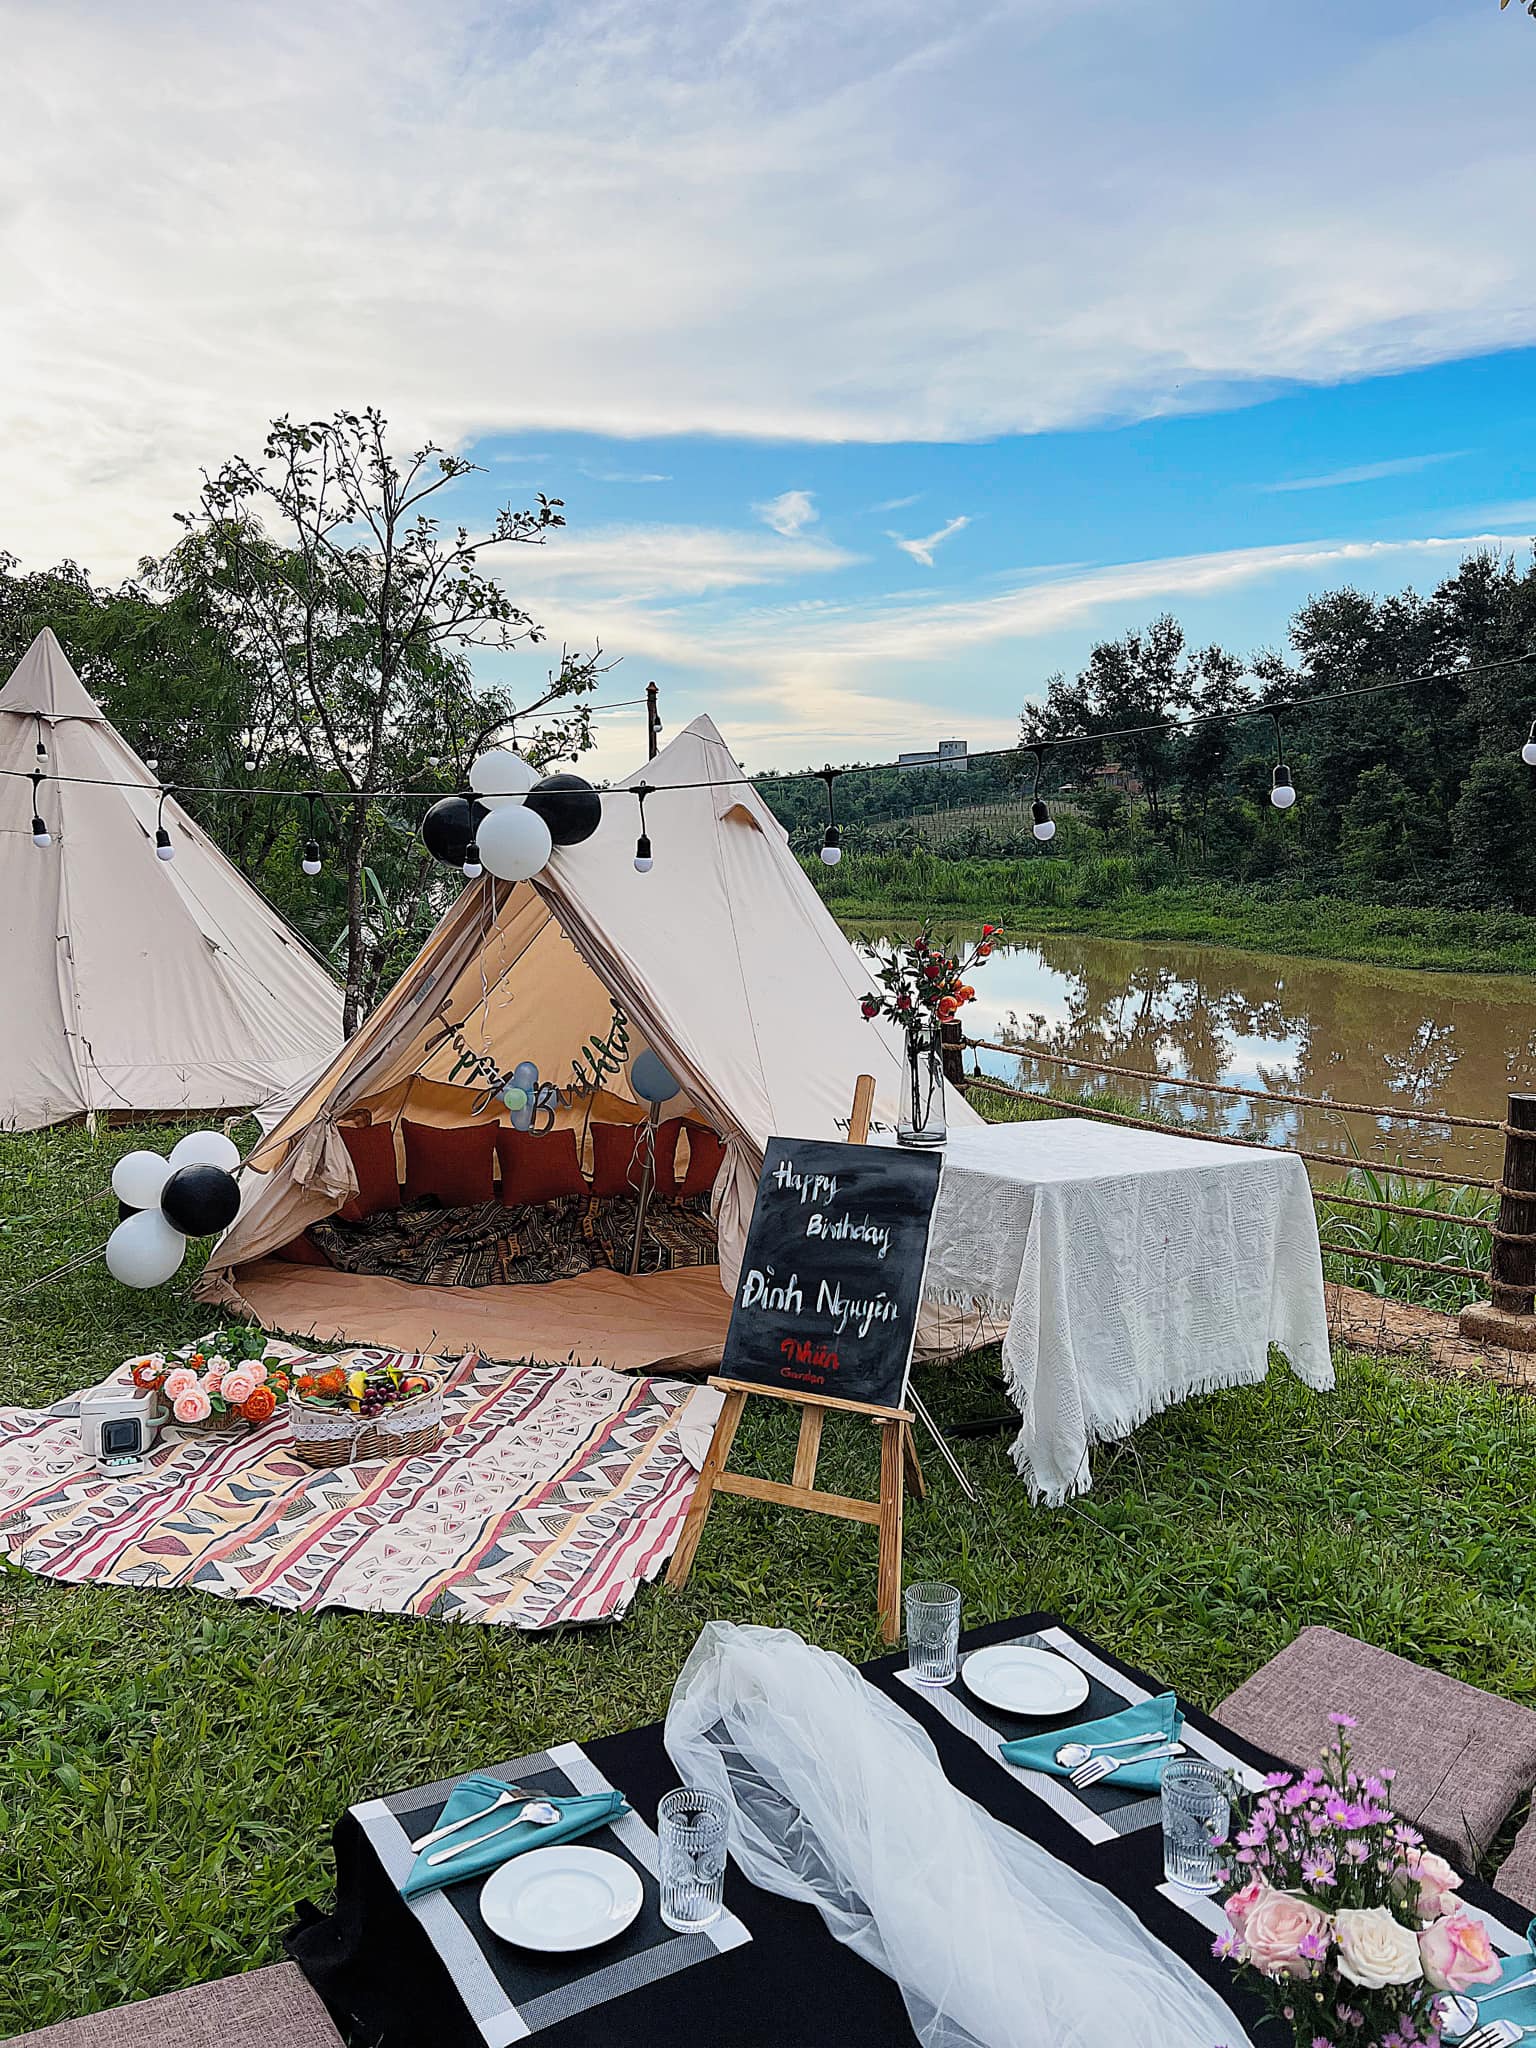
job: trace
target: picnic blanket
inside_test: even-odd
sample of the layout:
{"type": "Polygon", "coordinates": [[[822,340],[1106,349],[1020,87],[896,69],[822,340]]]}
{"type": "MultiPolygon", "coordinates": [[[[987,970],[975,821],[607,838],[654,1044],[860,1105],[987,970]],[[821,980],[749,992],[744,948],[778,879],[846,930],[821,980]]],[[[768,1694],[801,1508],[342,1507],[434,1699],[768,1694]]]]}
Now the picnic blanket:
{"type": "MultiPolygon", "coordinates": [[[[680,1532],[721,1397],[681,1381],[620,1375],[599,1367],[492,1364],[472,1352],[446,1372],[445,1439],[436,1452],[316,1470],[298,1459],[282,1415],[254,1430],[210,1434],[167,1429],[138,1473],[113,1474],[84,1456],[75,1421],[32,1409],[0,1409],[0,1547],[13,1563],[59,1581],[196,1589],[306,1612],[335,1607],[538,1629],[621,1618],[638,1588],[665,1565],[680,1532]]],[[[417,1355],[349,1350],[338,1361],[417,1363],[417,1355]]]]}
{"type": "MultiPolygon", "coordinates": [[[[465,1207],[411,1206],[382,1210],[357,1222],[331,1218],[311,1225],[308,1235],[335,1269],[443,1287],[534,1284],[576,1277],[598,1267],[628,1273],[639,1208],[635,1197],[562,1197],[545,1203],[507,1206],[495,1201],[465,1207]]],[[[646,1273],[719,1263],[716,1233],[702,1202],[657,1201],[649,1207],[642,1233],[640,1271],[646,1273]]]]}

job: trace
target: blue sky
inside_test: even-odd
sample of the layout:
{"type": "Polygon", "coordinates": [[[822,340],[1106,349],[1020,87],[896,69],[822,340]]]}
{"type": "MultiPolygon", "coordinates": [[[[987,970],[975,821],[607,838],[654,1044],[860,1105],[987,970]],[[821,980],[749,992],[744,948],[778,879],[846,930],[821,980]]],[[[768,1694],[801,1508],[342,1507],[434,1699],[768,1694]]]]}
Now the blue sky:
{"type": "MultiPolygon", "coordinates": [[[[358,0],[330,9],[284,0],[213,10],[186,0],[8,0],[0,104],[8,167],[0,224],[0,544],[34,566],[69,556],[108,576],[169,545],[203,467],[258,448],[270,417],[380,404],[404,443],[429,435],[487,465],[458,495],[466,516],[543,486],[566,499],[569,531],[506,573],[552,636],[617,658],[607,696],[662,684],[670,723],[708,708],[753,766],[878,756],[950,732],[998,745],[1049,671],[1163,608],[1242,651],[1273,644],[1310,590],[1432,583],[1470,543],[1522,544],[1536,526],[1532,375],[1536,336],[1536,21],[1474,0],[837,0],[358,0]]],[[[616,716],[600,768],[629,766],[637,733],[616,716]]]]}

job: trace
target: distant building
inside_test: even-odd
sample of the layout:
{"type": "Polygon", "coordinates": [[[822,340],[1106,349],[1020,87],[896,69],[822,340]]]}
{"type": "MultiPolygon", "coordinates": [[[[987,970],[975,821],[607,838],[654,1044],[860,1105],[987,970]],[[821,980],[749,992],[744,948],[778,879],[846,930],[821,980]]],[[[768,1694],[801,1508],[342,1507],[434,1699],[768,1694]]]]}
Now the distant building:
{"type": "Polygon", "coordinates": [[[1135,797],[1142,793],[1143,785],[1139,778],[1129,769],[1117,761],[1110,761],[1091,770],[1091,779],[1100,786],[1111,788],[1128,797],[1135,797]]]}
{"type": "Polygon", "coordinates": [[[968,742],[962,739],[942,739],[933,750],[900,752],[897,765],[903,772],[935,768],[947,771],[964,772],[968,769],[968,742]]]}

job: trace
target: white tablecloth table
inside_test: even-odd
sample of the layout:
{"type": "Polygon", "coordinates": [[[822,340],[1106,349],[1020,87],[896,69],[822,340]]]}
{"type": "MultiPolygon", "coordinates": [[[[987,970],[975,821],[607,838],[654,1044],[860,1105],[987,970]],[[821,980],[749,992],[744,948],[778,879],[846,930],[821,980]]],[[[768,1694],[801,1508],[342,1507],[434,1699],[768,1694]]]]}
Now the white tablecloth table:
{"type": "Polygon", "coordinates": [[[1089,1489],[1089,1446],[1127,1436],[1148,1417],[1190,1396],[1263,1379],[1272,1343],[1304,1382],[1321,1391],[1333,1384],[1317,1227],[1304,1162],[1288,1151],[1223,1145],[1072,1117],[951,1131],[935,1214],[925,1292],[930,1301],[1009,1319],[1002,1355],[1009,1387],[1024,1420],[1012,1457],[1036,1497],[1054,1505],[1089,1489]]]}

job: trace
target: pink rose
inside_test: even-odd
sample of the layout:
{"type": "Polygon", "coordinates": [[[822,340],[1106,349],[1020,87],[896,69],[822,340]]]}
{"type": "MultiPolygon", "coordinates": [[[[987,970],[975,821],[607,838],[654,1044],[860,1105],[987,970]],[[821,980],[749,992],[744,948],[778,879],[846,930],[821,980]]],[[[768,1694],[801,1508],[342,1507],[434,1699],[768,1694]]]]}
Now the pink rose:
{"type": "Polygon", "coordinates": [[[197,1384],[194,1376],[189,1375],[193,1382],[174,1399],[173,1410],[176,1420],[189,1424],[200,1422],[208,1417],[211,1411],[211,1405],[208,1396],[201,1386],[197,1384]]]}
{"type": "Polygon", "coordinates": [[[1476,1984],[1491,1984],[1499,1981],[1502,1973],[1500,1961],[1493,1951],[1483,1922],[1460,1908],[1435,1921],[1419,1933],[1419,1946],[1425,1980],[1436,1990],[1461,1993],[1476,1984]]]}
{"type": "Polygon", "coordinates": [[[197,1387],[199,1383],[197,1375],[184,1365],[171,1371],[162,1384],[162,1392],[166,1398],[174,1402],[178,1396],[189,1390],[197,1387]]]}
{"type": "Polygon", "coordinates": [[[1417,1848],[1409,1851],[1407,1865],[1410,1876],[1418,1885],[1418,1910],[1425,1919],[1436,1919],[1450,1911],[1456,1903],[1453,1895],[1461,1887],[1462,1879],[1442,1856],[1423,1848],[1417,1848]]]}
{"type": "Polygon", "coordinates": [[[255,1388],[256,1383],[243,1366],[229,1371],[225,1376],[220,1390],[225,1401],[231,1406],[239,1407],[248,1399],[255,1388]]]}
{"type": "Polygon", "coordinates": [[[1241,1933],[1245,1958],[1269,1977],[1305,1978],[1312,1975],[1329,1938],[1329,1918],[1309,1901],[1266,1887],[1247,1909],[1241,1933]]]}
{"type": "Polygon", "coordinates": [[[225,1376],[225,1368],[216,1364],[207,1367],[202,1379],[202,1384],[209,1393],[216,1392],[222,1387],[225,1376]]]}
{"type": "Polygon", "coordinates": [[[1240,1890],[1232,1894],[1225,1903],[1225,1913],[1236,1934],[1243,1934],[1248,1914],[1268,1887],[1262,1878],[1254,1877],[1240,1890]]]}
{"type": "Polygon", "coordinates": [[[268,1378],[268,1367],[265,1361],[261,1360],[246,1361],[241,1369],[250,1376],[255,1386],[265,1383],[268,1378]]]}

